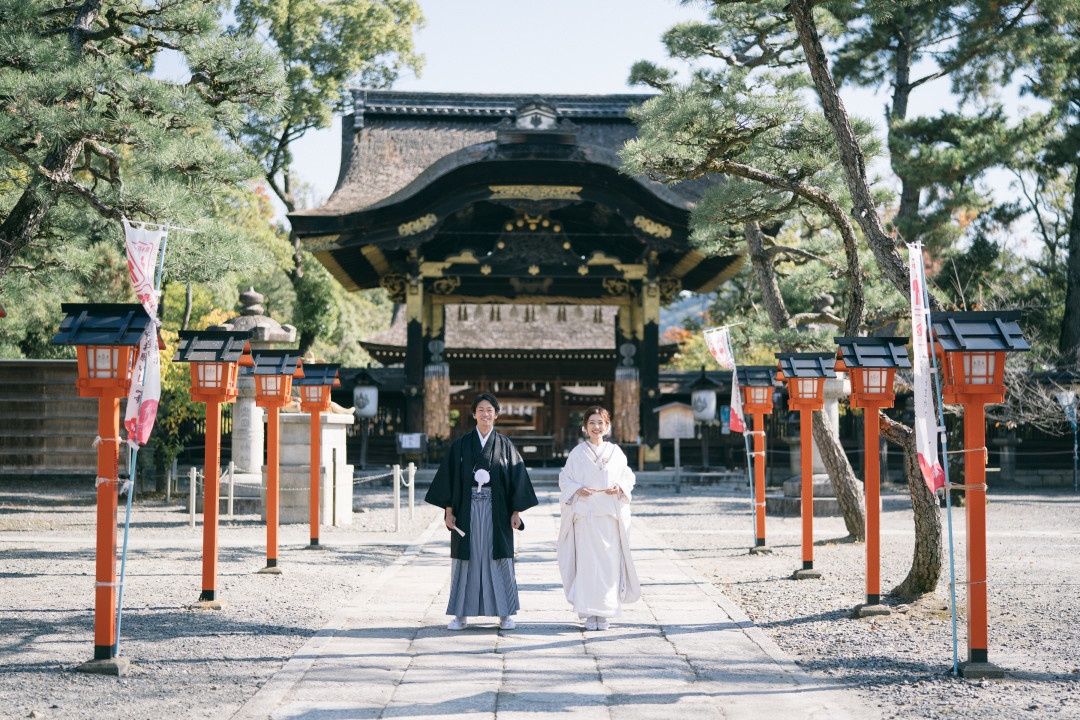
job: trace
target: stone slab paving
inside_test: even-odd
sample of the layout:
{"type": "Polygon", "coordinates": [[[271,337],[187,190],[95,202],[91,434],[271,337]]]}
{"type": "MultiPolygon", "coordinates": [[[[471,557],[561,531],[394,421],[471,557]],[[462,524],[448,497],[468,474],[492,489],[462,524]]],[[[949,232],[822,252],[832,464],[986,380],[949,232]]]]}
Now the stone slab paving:
{"type": "Polygon", "coordinates": [[[528,531],[518,535],[517,573],[522,605],[515,631],[499,631],[496,619],[478,619],[462,632],[445,629],[449,581],[448,542],[438,520],[358,597],[346,606],[235,714],[235,720],[354,720],[364,718],[485,718],[513,720],[551,716],[588,720],[634,720],[652,718],[865,720],[876,716],[850,691],[832,687],[805,674],[729,600],[680,560],[646,524],[636,520],[631,534],[644,596],[606,631],[585,632],[565,601],[558,574],[554,543],[558,524],[557,495],[544,491],[541,506],[526,513],[528,531]]]}

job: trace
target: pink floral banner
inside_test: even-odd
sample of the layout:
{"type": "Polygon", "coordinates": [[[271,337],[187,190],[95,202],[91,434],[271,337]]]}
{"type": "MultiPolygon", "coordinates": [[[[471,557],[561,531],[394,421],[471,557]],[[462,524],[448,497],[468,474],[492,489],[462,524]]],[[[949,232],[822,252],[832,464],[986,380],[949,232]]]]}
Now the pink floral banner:
{"type": "Polygon", "coordinates": [[[745,424],[742,406],[742,398],[737,379],[737,374],[730,337],[729,329],[725,326],[704,331],[704,337],[706,344],[714,358],[721,368],[732,371],[732,393],[730,403],[731,410],[730,425],[731,430],[735,432],[745,432],[745,424]]]}
{"type": "Polygon", "coordinates": [[[151,229],[124,220],[124,227],[129,275],[137,296],[150,318],[147,328],[139,342],[139,364],[134,370],[128,396],[124,425],[128,433],[127,443],[133,447],[146,444],[154,425],[161,392],[160,377],[160,361],[156,330],[160,324],[157,318],[158,300],[154,284],[155,269],[161,244],[168,231],[158,227],[151,229]]]}
{"type": "Polygon", "coordinates": [[[911,307],[912,311],[912,338],[914,381],[914,400],[916,441],[919,464],[925,481],[932,493],[945,485],[945,473],[938,458],[937,443],[937,424],[933,403],[932,376],[929,357],[928,316],[925,300],[925,279],[921,243],[908,244],[911,307]]]}

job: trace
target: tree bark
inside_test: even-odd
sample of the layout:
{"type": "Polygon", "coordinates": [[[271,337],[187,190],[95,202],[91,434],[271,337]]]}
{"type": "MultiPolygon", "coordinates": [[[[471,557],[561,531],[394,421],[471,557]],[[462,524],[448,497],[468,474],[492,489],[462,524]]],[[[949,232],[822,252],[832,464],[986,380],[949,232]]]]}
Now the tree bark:
{"type": "Polygon", "coordinates": [[[935,590],[940,579],[943,565],[943,548],[941,518],[937,500],[923,479],[918,460],[914,430],[879,413],[878,417],[880,432],[889,441],[904,448],[905,469],[914,516],[915,530],[915,544],[911,566],[905,579],[891,591],[892,595],[909,600],[935,590]]]}
{"type": "Polygon", "coordinates": [[[814,411],[812,426],[813,438],[816,443],[839,505],[849,535],[860,543],[866,540],[865,516],[865,506],[863,492],[839,440],[838,431],[825,417],[823,411],[814,411]]]}
{"type": "MultiPolygon", "coordinates": [[[[909,298],[909,278],[906,264],[900,256],[895,243],[884,229],[874,203],[866,174],[866,163],[830,70],[812,14],[813,0],[793,0],[788,6],[805,53],[808,66],[826,118],[833,130],[853,205],[852,211],[884,275],[905,298],[909,298]]],[[[931,309],[940,309],[940,303],[932,293],[930,299],[931,309]]]]}
{"type": "MultiPolygon", "coordinates": [[[[903,24],[895,27],[896,47],[894,57],[893,97],[889,115],[889,130],[888,147],[893,160],[891,166],[901,180],[901,190],[895,224],[899,229],[914,228],[917,222],[920,201],[921,189],[914,181],[895,170],[903,164],[896,162],[899,154],[893,143],[893,121],[905,121],[912,89],[910,76],[912,53],[911,40],[912,24],[905,11],[903,24]]],[[[907,240],[917,240],[917,234],[912,234],[907,240]]]]}
{"type": "Polygon", "coordinates": [[[186,293],[185,308],[180,329],[186,331],[189,325],[192,308],[192,285],[190,281],[186,284],[186,293]]]}
{"type": "MultiPolygon", "coordinates": [[[[854,473],[840,444],[836,429],[824,421],[822,413],[814,411],[812,424],[814,437],[820,451],[843,516],[848,533],[859,541],[865,541],[865,514],[861,491],[857,483],[854,473]]],[[[790,317],[783,300],[776,280],[770,255],[765,250],[764,237],[757,223],[747,223],[744,227],[744,236],[747,241],[748,253],[761,290],[762,300],[774,331],[779,332],[791,327],[790,317]]]]}
{"type": "Polygon", "coordinates": [[[1077,169],[1068,240],[1068,257],[1066,269],[1066,296],[1059,343],[1059,350],[1063,364],[1080,366],[1080,168],[1077,169]]]}

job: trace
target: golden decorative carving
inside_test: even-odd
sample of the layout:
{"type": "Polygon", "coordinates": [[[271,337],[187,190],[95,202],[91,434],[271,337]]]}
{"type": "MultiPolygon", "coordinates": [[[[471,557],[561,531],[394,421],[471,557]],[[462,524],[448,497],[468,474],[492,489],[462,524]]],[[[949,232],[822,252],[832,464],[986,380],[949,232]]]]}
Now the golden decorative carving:
{"type": "Polygon", "coordinates": [[[528,269],[529,274],[534,276],[540,273],[540,269],[538,265],[531,265],[528,269]]]}
{"type": "Polygon", "coordinates": [[[448,276],[434,281],[431,286],[433,294],[442,295],[450,295],[460,286],[461,282],[460,278],[456,276],[448,276]]]}
{"type": "Polygon", "coordinates": [[[342,235],[339,234],[330,235],[316,236],[301,238],[302,247],[310,252],[316,252],[330,250],[339,248],[338,241],[342,235]]]}
{"type": "Polygon", "coordinates": [[[639,215],[634,218],[633,225],[648,234],[654,237],[667,239],[671,237],[672,231],[670,227],[654,221],[643,216],[639,215]]]}
{"type": "Polygon", "coordinates": [[[491,274],[492,270],[491,266],[487,264],[483,264],[480,269],[481,274],[486,275],[491,274]]]}
{"type": "Polygon", "coordinates": [[[416,219],[399,225],[397,234],[401,237],[411,236],[425,231],[437,225],[438,219],[433,212],[416,219]]]}
{"type": "Polygon", "coordinates": [[[603,251],[595,250],[587,261],[587,264],[591,266],[608,265],[616,265],[620,264],[620,259],[606,255],[603,251]]]}
{"type": "Polygon", "coordinates": [[[680,278],[664,277],[659,280],[658,287],[659,285],[660,303],[666,305],[672,302],[682,290],[682,284],[680,278]]]}
{"type": "Polygon", "coordinates": [[[495,200],[518,199],[525,199],[534,201],[551,200],[581,200],[580,193],[583,188],[579,186],[551,186],[529,185],[501,185],[499,186],[488,186],[492,193],[491,199],[495,200]]]}
{"type": "Polygon", "coordinates": [[[647,266],[643,264],[615,264],[615,269],[621,273],[626,280],[643,280],[647,274],[647,266]]]}
{"type": "Polygon", "coordinates": [[[615,278],[602,278],[602,286],[609,295],[617,296],[621,296],[630,294],[631,287],[629,282],[623,279],[615,278]]]}
{"type": "Polygon", "coordinates": [[[526,280],[514,277],[509,280],[511,286],[518,295],[534,294],[545,295],[549,292],[553,279],[551,278],[546,278],[542,280],[526,280]]]}
{"type": "Polygon", "coordinates": [[[380,279],[380,285],[387,291],[390,301],[396,303],[404,303],[406,292],[406,279],[404,275],[396,273],[391,273],[382,276],[380,279]]]}
{"type": "Polygon", "coordinates": [[[583,276],[587,275],[589,271],[588,267],[585,265],[580,265],[577,270],[578,274],[583,276]]]}

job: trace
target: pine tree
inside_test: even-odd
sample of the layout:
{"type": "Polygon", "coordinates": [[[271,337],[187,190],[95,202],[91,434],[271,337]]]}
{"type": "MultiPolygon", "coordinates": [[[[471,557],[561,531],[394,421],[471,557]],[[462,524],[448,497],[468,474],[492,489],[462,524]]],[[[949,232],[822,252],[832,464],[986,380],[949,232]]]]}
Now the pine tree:
{"type": "Polygon", "coordinates": [[[251,40],[226,36],[219,30],[222,6],[217,0],[87,0],[67,5],[46,0],[0,0],[0,187],[0,279],[14,267],[23,270],[47,269],[69,244],[95,234],[119,238],[118,221],[122,218],[173,223],[199,232],[176,236],[170,246],[171,269],[193,280],[215,278],[239,265],[236,228],[212,221],[216,206],[229,201],[227,191],[257,175],[258,171],[235,141],[242,121],[253,110],[272,111],[280,88],[279,71],[271,55],[251,40]],[[167,50],[184,63],[187,77],[177,81],[153,75],[155,64],[167,50]],[[17,263],[17,258],[37,255],[36,263],[17,263]]]}

